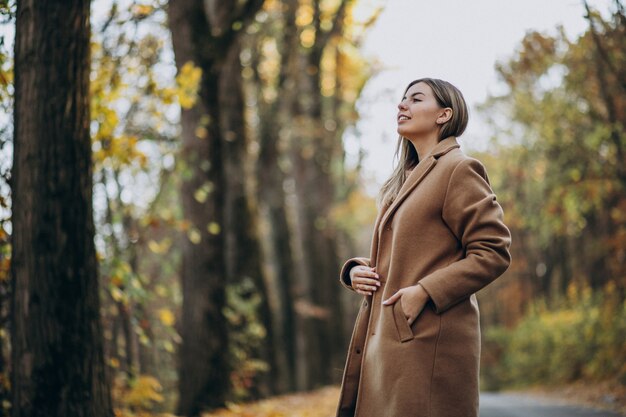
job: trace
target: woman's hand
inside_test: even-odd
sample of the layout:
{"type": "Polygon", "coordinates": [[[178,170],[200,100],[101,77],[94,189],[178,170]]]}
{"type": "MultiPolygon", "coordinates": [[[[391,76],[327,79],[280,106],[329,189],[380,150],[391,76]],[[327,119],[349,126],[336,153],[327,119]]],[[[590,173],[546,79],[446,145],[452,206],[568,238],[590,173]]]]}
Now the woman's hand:
{"type": "Polygon", "coordinates": [[[358,265],[353,267],[350,271],[351,287],[358,293],[364,295],[371,295],[380,287],[379,276],[375,271],[375,267],[371,268],[366,266],[358,265]]]}
{"type": "Polygon", "coordinates": [[[430,297],[421,285],[418,284],[413,286],[402,288],[386,300],[381,303],[384,305],[392,305],[400,299],[402,309],[409,325],[411,325],[423,310],[430,297]]]}

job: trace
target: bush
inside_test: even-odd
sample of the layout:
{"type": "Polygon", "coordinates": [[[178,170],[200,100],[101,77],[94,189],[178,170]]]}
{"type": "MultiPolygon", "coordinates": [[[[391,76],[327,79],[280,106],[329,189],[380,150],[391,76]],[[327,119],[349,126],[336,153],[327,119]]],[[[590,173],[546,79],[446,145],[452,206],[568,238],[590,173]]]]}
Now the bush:
{"type": "Polygon", "coordinates": [[[487,330],[484,343],[485,355],[490,359],[483,368],[483,388],[496,389],[525,386],[535,384],[559,384],[573,382],[580,379],[595,380],[617,379],[626,386],[626,345],[623,340],[626,333],[626,303],[610,283],[601,291],[594,293],[588,288],[570,287],[566,298],[558,308],[548,309],[544,301],[539,301],[530,306],[528,314],[512,329],[497,327],[487,330]]]}

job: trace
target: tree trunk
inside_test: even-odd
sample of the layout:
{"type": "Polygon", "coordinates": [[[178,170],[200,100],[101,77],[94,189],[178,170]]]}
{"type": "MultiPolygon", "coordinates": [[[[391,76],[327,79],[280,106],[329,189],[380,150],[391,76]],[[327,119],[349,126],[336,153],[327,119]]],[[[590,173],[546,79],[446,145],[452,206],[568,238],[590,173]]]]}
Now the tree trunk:
{"type": "Polygon", "coordinates": [[[294,289],[294,268],[293,257],[290,243],[291,238],[285,205],[285,193],[283,187],[285,175],[281,170],[279,165],[278,134],[276,127],[276,118],[268,114],[262,118],[260,133],[260,152],[257,170],[258,174],[258,196],[261,208],[267,221],[268,242],[270,261],[272,265],[273,276],[271,288],[276,300],[274,304],[272,315],[275,332],[273,343],[283,354],[279,355],[276,362],[278,377],[277,391],[282,392],[293,391],[297,389],[296,378],[297,360],[296,351],[296,339],[297,333],[294,303],[296,296],[294,289]]]}
{"type": "Polygon", "coordinates": [[[183,299],[181,330],[180,369],[178,414],[197,415],[202,408],[211,408],[223,405],[229,392],[229,377],[230,373],[227,324],[222,312],[226,303],[225,292],[227,265],[224,215],[225,193],[224,139],[220,125],[222,112],[232,111],[220,108],[220,78],[225,60],[239,33],[262,6],[263,0],[249,0],[243,3],[221,0],[178,0],[169,3],[169,20],[177,68],[190,61],[203,70],[198,102],[192,109],[183,109],[181,117],[183,144],[181,158],[185,174],[182,188],[183,214],[190,223],[189,238],[184,240],[182,277],[183,299]]]}
{"type": "Polygon", "coordinates": [[[89,19],[90,1],[52,2],[25,0],[17,3],[15,65],[14,156],[12,186],[13,199],[12,272],[13,291],[12,362],[13,416],[112,416],[111,398],[105,371],[99,307],[97,263],[94,244],[94,227],[92,213],[92,179],[89,100],[89,19]]]}
{"type": "Polygon", "coordinates": [[[224,155],[226,192],[224,216],[226,239],[226,260],[228,283],[240,286],[246,279],[255,285],[248,295],[253,296],[257,293],[261,295],[261,303],[256,312],[259,320],[266,330],[266,339],[270,342],[251,349],[251,359],[260,358],[269,365],[269,373],[265,375],[255,375],[252,393],[254,397],[268,396],[276,391],[277,376],[276,357],[270,308],[268,302],[268,291],[262,272],[260,247],[256,217],[252,209],[253,205],[246,191],[246,180],[249,175],[247,164],[247,147],[245,123],[245,106],[239,55],[241,50],[239,42],[235,42],[230,50],[221,73],[220,92],[221,123],[224,140],[224,155]]]}
{"type": "Polygon", "coordinates": [[[182,240],[182,269],[181,273],[183,301],[180,327],[182,340],[179,353],[179,399],[177,415],[197,416],[203,408],[217,407],[223,405],[229,390],[228,338],[226,320],[222,313],[225,303],[225,242],[223,229],[224,186],[217,92],[218,88],[217,78],[210,67],[205,67],[201,53],[211,46],[203,36],[208,26],[202,3],[197,0],[178,0],[169,3],[169,20],[176,62],[179,69],[190,60],[203,69],[200,98],[194,107],[182,110],[181,118],[182,132],[182,142],[181,163],[185,172],[181,192],[184,218],[190,222],[188,233],[182,240]],[[206,190],[209,198],[203,199],[197,190],[206,190]]]}
{"type": "MultiPolygon", "coordinates": [[[[322,55],[326,45],[322,33],[316,39],[316,44],[308,51],[301,51],[297,84],[300,88],[294,119],[301,121],[295,130],[297,136],[292,138],[292,158],[295,169],[297,225],[303,260],[304,295],[298,314],[303,317],[306,334],[306,356],[308,363],[306,381],[306,388],[310,389],[326,384],[339,382],[342,372],[333,372],[334,369],[342,369],[346,346],[344,332],[340,321],[333,318],[343,316],[341,301],[336,282],[338,268],[336,232],[329,215],[333,204],[336,186],[332,177],[331,166],[337,144],[335,137],[324,129],[324,115],[322,102],[320,72],[322,55]]],[[[319,15],[319,4],[317,4],[315,17],[319,15]]],[[[320,33],[319,24],[316,31],[320,33]]]]}
{"type": "Polygon", "coordinates": [[[277,100],[266,104],[261,92],[263,82],[258,71],[258,63],[260,56],[258,44],[252,44],[253,60],[259,117],[259,127],[258,132],[259,150],[256,171],[258,181],[257,194],[261,213],[266,221],[266,249],[272,274],[269,283],[269,293],[272,297],[272,322],[275,330],[273,344],[283,353],[276,358],[277,389],[279,393],[298,390],[297,372],[303,361],[297,361],[297,346],[298,334],[304,330],[299,328],[294,305],[296,299],[294,257],[291,246],[292,237],[288,222],[284,184],[286,179],[286,173],[281,159],[287,158],[280,151],[281,138],[279,132],[281,126],[289,126],[297,92],[293,78],[289,72],[299,47],[298,31],[296,24],[297,0],[283,0],[282,31],[277,36],[281,42],[281,58],[279,80],[276,88],[278,92],[277,100]]]}

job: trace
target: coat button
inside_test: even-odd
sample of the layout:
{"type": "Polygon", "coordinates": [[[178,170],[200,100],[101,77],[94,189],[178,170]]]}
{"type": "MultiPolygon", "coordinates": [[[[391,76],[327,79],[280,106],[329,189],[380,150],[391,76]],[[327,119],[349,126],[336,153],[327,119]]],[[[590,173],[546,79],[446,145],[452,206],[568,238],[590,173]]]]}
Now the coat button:
{"type": "Polygon", "coordinates": [[[356,351],[357,354],[360,354],[361,352],[361,348],[357,347],[355,351],[356,351]]]}
{"type": "Polygon", "coordinates": [[[366,307],[368,306],[367,300],[366,302],[365,300],[363,306],[366,307]]]}

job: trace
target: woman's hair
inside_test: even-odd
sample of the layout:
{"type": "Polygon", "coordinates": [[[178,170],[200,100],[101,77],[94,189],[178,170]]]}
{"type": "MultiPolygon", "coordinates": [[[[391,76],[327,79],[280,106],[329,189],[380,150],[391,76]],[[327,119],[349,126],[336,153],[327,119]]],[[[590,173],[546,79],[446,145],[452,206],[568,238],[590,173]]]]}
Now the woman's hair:
{"type": "MultiPolygon", "coordinates": [[[[459,137],[463,133],[467,125],[469,117],[467,105],[461,92],[453,85],[446,81],[430,78],[423,78],[412,81],[406,88],[404,94],[412,86],[421,82],[426,84],[431,87],[437,102],[443,109],[448,107],[452,109],[452,116],[448,121],[441,125],[439,133],[439,141],[451,136],[459,137]]],[[[419,162],[419,157],[412,143],[406,138],[399,136],[395,154],[397,158],[400,151],[398,163],[389,179],[383,185],[378,196],[378,203],[379,207],[393,202],[406,179],[408,170],[416,166],[419,162]]]]}

